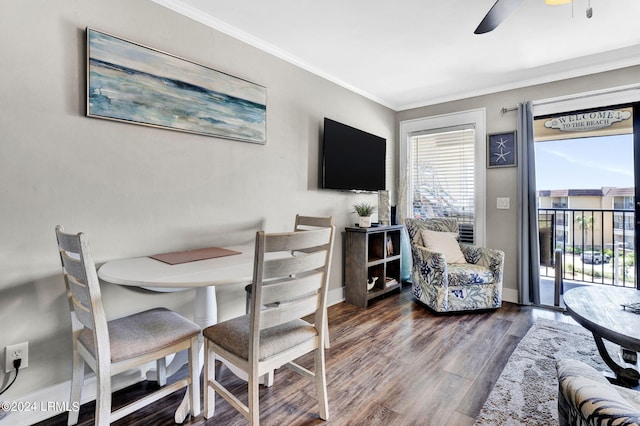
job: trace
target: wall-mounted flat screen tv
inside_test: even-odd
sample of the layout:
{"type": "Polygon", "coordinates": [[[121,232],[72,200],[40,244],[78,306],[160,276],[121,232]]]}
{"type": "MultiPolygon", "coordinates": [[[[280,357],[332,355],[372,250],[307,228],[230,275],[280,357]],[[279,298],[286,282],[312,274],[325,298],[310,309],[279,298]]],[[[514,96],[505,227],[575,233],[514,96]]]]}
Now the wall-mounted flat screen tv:
{"type": "Polygon", "coordinates": [[[385,189],[386,139],[329,119],[324,118],[322,169],[322,188],[351,191],[376,191],[385,189]]]}

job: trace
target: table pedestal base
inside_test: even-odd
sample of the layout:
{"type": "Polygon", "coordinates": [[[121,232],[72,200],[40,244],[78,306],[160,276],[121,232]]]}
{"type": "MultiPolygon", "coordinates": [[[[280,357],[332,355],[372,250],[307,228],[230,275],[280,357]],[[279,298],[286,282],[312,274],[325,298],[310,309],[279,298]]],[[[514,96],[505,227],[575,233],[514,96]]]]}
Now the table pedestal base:
{"type": "Polygon", "coordinates": [[[621,366],[612,359],[601,337],[592,332],[597,348],[602,358],[610,369],[614,372],[616,376],[615,381],[622,386],[633,388],[638,386],[640,378],[640,373],[635,369],[628,367],[626,368],[621,366]]]}

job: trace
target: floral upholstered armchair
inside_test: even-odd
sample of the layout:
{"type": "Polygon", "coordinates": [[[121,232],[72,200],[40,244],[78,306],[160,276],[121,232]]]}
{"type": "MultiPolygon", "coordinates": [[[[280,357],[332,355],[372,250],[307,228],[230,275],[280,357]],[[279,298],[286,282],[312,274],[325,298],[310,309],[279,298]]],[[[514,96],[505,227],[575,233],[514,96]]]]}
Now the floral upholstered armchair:
{"type": "Polygon", "coordinates": [[[500,308],[502,300],[502,288],[504,257],[504,252],[458,242],[458,226],[456,218],[434,218],[425,220],[409,219],[405,221],[411,246],[413,264],[412,271],[412,286],[414,296],[436,312],[449,312],[500,308]]]}

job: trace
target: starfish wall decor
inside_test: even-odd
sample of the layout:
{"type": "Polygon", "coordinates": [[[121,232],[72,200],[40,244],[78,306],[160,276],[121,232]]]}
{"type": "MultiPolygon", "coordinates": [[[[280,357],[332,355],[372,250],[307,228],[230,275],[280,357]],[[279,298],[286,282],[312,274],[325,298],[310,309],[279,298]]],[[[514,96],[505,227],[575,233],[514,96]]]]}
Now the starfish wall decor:
{"type": "Polygon", "coordinates": [[[502,167],[509,167],[516,166],[516,132],[510,132],[508,133],[494,134],[488,136],[487,157],[487,168],[502,167]]]}

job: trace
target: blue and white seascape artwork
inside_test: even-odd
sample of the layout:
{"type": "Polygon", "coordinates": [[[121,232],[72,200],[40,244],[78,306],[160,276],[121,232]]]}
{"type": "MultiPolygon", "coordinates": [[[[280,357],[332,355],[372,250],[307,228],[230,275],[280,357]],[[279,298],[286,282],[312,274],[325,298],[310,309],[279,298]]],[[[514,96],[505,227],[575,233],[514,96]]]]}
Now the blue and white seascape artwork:
{"type": "Polygon", "coordinates": [[[87,99],[87,116],[104,118],[262,144],[266,144],[266,88],[175,56],[146,47],[87,28],[88,55],[87,99]]]}

